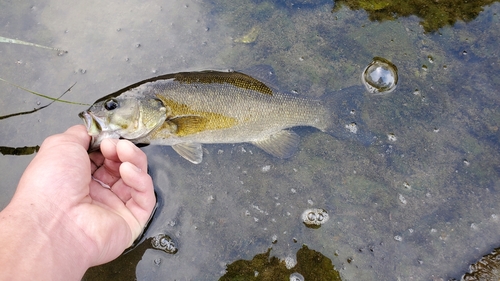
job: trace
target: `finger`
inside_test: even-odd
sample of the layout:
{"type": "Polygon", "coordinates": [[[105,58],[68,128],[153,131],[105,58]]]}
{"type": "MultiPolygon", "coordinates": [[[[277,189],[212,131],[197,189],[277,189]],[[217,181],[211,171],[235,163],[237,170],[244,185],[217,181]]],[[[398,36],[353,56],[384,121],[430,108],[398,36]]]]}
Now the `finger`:
{"type": "Polygon", "coordinates": [[[117,139],[105,139],[101,142],[100,149],[102,153],[105,158],[116,162],[121,162],[118,156],[117,151],[117,143],[120,141],[117,139]]]}
{"type": "Polygon", "coordinates": [[[119,167],[122,164],[118,157],[116,143],[117,145],[118,140],[114,139],[106,139],[102,141],[100,148],[101,148],[101,152],[91,153],[90,157],[92,161],[94,161],[95,166],[95,170],[93,172],[93,177],[104,183],[109,186],[113,186],[120,178],[119,167]]]}
{"type": "Polygon", "coordinates": [[[78,125],[71,127],[63,133],[50,136],[45,139],[41,146],[39,153],[43,153],[46,150],[53,148],[57,149],[57,145],[58,146],[64,143],[73,143],[81,147],[86,150],[88,149],[90,141],[90,137],[87,132],[83,125],[78,125]]]}
{"type": "Polygon", "coordinates": [[[151,178],[144,170],[140,169],[131,163],[125,161],[120,168],[120,172],[124,183],[131,188],[130,193],[131,199],[126,202],[126,205],[143,227],[147,221],[156,203],[156,199],[154,193],[153,183],[151,178]]]}
{"type": "Polygon", "coordinates": [[[129,141],[125,140],[119,140],[116,146],[116,150],[119,158],[121,162],[129,162],[143,171],[147,171],[147,157],[145,153],[136,146],[129,141]]]}
{"type": "Polygon", "coordinates": [[[76,141],[80,144],[87,150],[88,150],[90,143],[91,138],[86,129],[85,126],[81,125],[76,125],[71,127],[63,134],[66,134],[70,136],[75,138],[76,141]]]}
{"type": "Polygon", "coordinates": [[[95,201],[99,202],[108,207],[114,210],[118,209],[123,203],[111,190],[104,188],[98,183],[94,181],[92,181],[90,185],[89,196],[95,201]]]}
{"type": "Polygon", "coordinates": [[[114,194],[120,198],[123,203],[124,203],[131,199],[131,193],[130,195],[131,189],[131,187],[130,187],[123,182],[123,180],[117,182],[110,188],[114,194]]]}
{"type": "MultiPolygon", "coordinates": [[[[103,208],[111,211],[122,218],[125,222],[130,231],[128,236],[127,233],[123,232],[116,236],[117,238],[121,237],[125,239],[123,243],[125,243],[127,247],[131,245],[140,234],[144,226],[140,223],[128,208],[111,190],[100,187],[95,181],[90,187],[90,196],[92,199],[94,204],[103,208]]],[[[115,240],[116,243],[122,245],[122,242],[119,242],[115,240]]],[[[113,231],[117,231],[114,228],[113,231]]]]}
{"type": "Polygon", "coordinates": [[[91,163],[91,174],[93,175],[97,169],[103,165],[104,163],[105,158],[104,157],[100,151],[96,151],[89,154],[89,156],[91,163]]]}

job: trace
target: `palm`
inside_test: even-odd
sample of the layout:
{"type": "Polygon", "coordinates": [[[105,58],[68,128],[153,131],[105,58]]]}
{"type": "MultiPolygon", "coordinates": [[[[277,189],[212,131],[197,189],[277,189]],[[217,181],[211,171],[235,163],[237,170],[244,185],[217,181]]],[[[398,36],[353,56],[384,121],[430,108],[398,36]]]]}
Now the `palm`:
{"type": "Polygon", "coordinates": [[[145,155],[134,146],[123,141],[104,141],[101,147],[102,153],[98,152],[93,153],[89,156],[86,151],[89,142],[88,137],[82,137],[82,127],[76,126],[73,133],[78,137],[70,135],[60,135],[47,139],[42,146],[39,153],[31,163],[21,181],[26,181],[19,186],[26,186],[27,192],[17,192],[23,196],[40,201],[40,197],[44,198],[52,211],[56,213],[64,213],[71,225],[64,225],[68,231],[83,232],[88,237],[89,248],[95,248],[97,255],[95,264],[107,262],[117,257],[140,234],[154,207],[155,201],[151,179],[145,172],[147,168],[147,161],[145,155]],[[110,189],[104,188],[102,184],[109,185],[110,189]]]}

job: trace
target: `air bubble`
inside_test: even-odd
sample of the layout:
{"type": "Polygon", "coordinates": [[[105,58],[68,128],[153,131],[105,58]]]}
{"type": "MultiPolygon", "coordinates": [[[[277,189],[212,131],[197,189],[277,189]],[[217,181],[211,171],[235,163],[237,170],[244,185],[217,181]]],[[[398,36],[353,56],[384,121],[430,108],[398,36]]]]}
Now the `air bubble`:
{"type": "Polygon", "coordinates": [[[309,228],[318,228],[323,224],[329,219],[329,215],[327,214],[326,210],[322,209],[308,209],[303,212],[302,217],[303,223],[309,228]]]}
{"type": "Polygon", "coordinates": [[[389,61],[383,58],[375,57],[371,63],[365,68],[362,74],[362,81],[369,93],[377,95],[378,94],[386,94],[392,92],[396,87],[398,80],[397,67],[389,61]]]}
{"type": "Polygon", "coordinates": [[[175,243],[171,238],[171,237],[165,234],[160,234],[152,238],[151,244],[154,249],[161,250],[167,253],[171,254],[175,254],[178,250],[175,243]]]}
{"type": "Polygon", "coordinates": [[[405,198],[402,194],[399,194],[398,197],[399,201],[404,205],[407,204],[407,200],[405,198]]]}
{"type": "Polygon", "coordinates": [[[307,219],[311,221],[315,221],[316,219],[316,214],[313,212],[309,212],[307,215],[307,219]]]}
{"type": "Polygon", "coordinates": [[[261,169],[262,172],[265,173],[270,171],[271,166],[269,165],[265,165],[267,166],[263,166],[261,169]]]}
{"type": "Polygon", "coordinates": [[[293,281],[304,281],[305,279],[302,275],[296,272],[294,274],[293,272],[290,276],[290,279],[288,280],[293,281]]]}
{"type": "Polygon", "coordinates": [[[319,213],[317,217],[317,221],[321,223],[324,219],[325,217],[324,218],[323,214],[319,213]]]}
{"type": "Polygon", "coordinates": [[[401,242],[403,240],[402,236],[398,235],[396,235],[395,237],[394,235],[394,240],[401,242]]]}
{"type": "Polygon", "coordinates": [[[295,266],[297,263],[297,261],[292,257],[289,256],[285,258],[285,265],[287,269],[291,269],[291,268],[295,267],[295,266]]]}
{"type": "Polygon", "coordinates": [[[351,133],[356,134],[358,129],[356,123],[352,122],[354,123],[351,123],[347,125],[345,125],[345,128],[351,133]]]}

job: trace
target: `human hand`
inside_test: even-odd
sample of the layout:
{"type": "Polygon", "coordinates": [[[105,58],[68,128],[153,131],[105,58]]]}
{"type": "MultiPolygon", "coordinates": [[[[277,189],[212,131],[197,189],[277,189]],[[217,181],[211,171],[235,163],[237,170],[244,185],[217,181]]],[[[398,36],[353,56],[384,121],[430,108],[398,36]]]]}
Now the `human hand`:
{"type": "Polygon", "coordinates": [[[128,140],[106,140],[101,143],[101,152],[86,153],[90,139],[84,127],[80,125],[69,128],[65,133],[52,136],[44,141],[38,153],[23,174],[13,199],[6,209],[8,214],[26,219],[38,225],[40,232],[44,233],[64,256],[68,255],[65,250],[83,254],[72,263],[81,263],[87,267],[105,263],[119,256],[139,236],[148,220],[156,203],[151,177],[147,173],[147,159],[145,154],[128,140]],[[105,188],[99,182],[112,188],[105,188]]]}

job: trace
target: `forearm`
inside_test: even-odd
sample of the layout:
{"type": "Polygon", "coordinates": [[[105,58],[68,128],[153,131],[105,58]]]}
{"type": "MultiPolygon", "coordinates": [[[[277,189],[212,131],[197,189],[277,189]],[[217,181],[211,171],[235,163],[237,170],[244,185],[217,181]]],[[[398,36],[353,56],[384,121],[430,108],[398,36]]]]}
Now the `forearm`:
{"type": "Polygon", "coordinates": [[[0,213],[0,262],[2,269],[0,273],[0,280],[80,280],[86,270],[90,265],[90,258],[93,254],[88,251],[93,249],[84,249],[83,244],[87,238],[83,235],[76,237],[64,227],[68,224],[63,220],[70,220],[64,215],[54,213],[52,217],[47,217],[52,211],[45,206],[38,206],[33,202],[28,204],[12,202],[0,213]]]}

